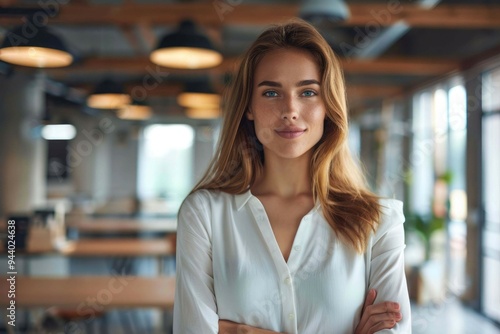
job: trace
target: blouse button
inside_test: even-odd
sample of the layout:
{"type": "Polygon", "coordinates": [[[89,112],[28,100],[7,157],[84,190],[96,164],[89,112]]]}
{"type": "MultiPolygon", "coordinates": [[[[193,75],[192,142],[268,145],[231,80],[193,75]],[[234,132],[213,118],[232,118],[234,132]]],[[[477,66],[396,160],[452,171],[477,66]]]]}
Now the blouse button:
{"type": "Polygon", "coordinates": [[[296,251],[300,251],[301,250],[301,246],[297,245],[295,246],[294,247],[295,252],[296,251]]]}
{"type": "Polygon", "coordinates": [[[292,320],[293,320],[295,316],[293,315],[295,314],[291,313],[289,315],[289,319],[292,320]]]}
{"type": "Polygon", "coordinates": [[[285,283],[288,285],[292,284],[291,283],[291,281],[290,277],[288,277],[285,279],[285,283]]]}

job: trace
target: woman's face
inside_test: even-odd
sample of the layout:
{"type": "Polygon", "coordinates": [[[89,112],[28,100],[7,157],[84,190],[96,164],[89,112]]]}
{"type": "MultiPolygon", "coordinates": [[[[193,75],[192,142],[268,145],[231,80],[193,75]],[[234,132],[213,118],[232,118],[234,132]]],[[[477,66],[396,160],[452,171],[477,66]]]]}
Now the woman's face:
{"type": "Polygon", "coordinates": [[[254,74],[253,91],[249,110],[246,115],[248,119],[253,121],[257,137],[264,147],[264,153],[267,160],[272,154],[282,158],[296,158],[308,153],[321,138],[324,130],[325,108],[320,92],[321,78],[320,69],[313,56],[307,51],[294,48],[273,50],[264,56],[259,63],[254,74]]]}

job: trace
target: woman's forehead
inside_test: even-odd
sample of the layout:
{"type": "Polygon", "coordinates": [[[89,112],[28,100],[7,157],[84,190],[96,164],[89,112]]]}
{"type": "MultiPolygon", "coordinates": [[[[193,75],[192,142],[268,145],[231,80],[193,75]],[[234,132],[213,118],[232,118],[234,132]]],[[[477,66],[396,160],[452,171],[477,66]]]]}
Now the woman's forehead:
{"type": "Polygon", "coordinates": [[[269,80],[281,77],[288,79],[296,78],[299,80],[307,80],[314,79],[319,81],[320,77],[320,70],[316,59],[309,51],[296,48],[288,48],[284,49],[279,49],[267,52],[256,66],[254,77],[254,81],[261,80],[269,80]]]}

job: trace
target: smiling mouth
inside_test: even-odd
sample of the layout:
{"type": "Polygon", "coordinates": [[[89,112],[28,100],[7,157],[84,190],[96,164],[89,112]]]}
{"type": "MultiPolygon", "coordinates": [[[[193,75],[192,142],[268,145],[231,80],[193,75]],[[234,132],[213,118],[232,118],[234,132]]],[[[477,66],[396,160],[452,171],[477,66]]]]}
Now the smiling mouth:
{"type": "Polygon", "coordinates": [[[293,139],[298,137],[302,135],[305,131],[305,130],[293,130],[289,131],[276,131],[277,134],[282,137],[288,139],[293,139]]]}

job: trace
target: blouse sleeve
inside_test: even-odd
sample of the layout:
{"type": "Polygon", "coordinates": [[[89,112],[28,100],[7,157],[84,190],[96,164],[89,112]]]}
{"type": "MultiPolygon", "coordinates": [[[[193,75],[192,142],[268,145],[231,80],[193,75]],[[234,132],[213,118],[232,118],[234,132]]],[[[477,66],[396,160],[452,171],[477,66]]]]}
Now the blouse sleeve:
{"type": "Polygon", "coordinates": [[[380,331],[376,333],[402,333],[407,334],[411,333],[411,312],[408,292],[404,268],[404,251],[405,245],[403,224],[405,219],[403,213],[403,203],[395,200],[385,200],[381,202],[382,208],[382,219],[378,229],[374,237],[371,252],[371,260],[369,278],[369,289],[374,288],[377,292],[375,303],[387,301],[392,301],[400,303],[400,311],[403,317],[392,329],[380,331]]]}
{"type": "Polygon", "coordinates": [[[176,266],[176,285],[173,318],[173,334],[181,334],[218,333],[218,320],[216,300],[214,293],[211,232],[208,203],[199,192],[189,195],[181,207],[178,217],[176,266]]]}

